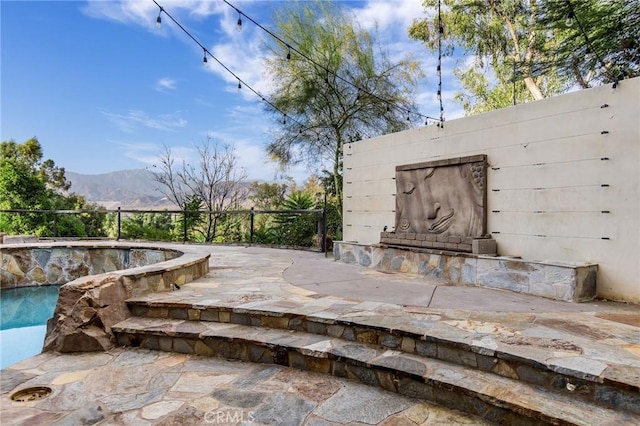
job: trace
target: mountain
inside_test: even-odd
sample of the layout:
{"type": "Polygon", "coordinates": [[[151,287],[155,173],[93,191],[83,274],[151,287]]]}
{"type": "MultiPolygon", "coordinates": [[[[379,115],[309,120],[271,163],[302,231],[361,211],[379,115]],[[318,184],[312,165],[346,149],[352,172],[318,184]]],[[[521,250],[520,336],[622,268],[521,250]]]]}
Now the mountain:
{"type": "Polygon", "coordinates": [[[76,173],[67,171],[65,175],[71,183],[70,191],[83,196],[89,201],[99,204],[109,209],[120,207],[124,209],[175,209],[176,207],[157,189],[158,185],[154,180],[152,172],[142,169],[137,170],[126,170],[94,175],[76,173]]]}

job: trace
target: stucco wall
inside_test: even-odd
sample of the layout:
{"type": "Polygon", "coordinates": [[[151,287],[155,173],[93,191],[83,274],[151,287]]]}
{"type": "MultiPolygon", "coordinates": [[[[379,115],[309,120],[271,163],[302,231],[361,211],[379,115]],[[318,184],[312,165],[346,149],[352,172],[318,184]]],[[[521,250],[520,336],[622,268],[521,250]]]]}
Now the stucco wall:
{"type": "Polygon", "coordinates": [[[433,125],[348,144],[344,151],[344,240],[364,244],[378,244],[384,225],[393,230],[395,218],[395,166],[405,164],[479,154],[488,155],[488,230],[497,241],[499,254],[533,260],[580,261],[599,264],[598,297],[640,303],[640,78],[622,81],[616,89],[608,85],[488,113],[446,122],[443,130],[433,125]]]}

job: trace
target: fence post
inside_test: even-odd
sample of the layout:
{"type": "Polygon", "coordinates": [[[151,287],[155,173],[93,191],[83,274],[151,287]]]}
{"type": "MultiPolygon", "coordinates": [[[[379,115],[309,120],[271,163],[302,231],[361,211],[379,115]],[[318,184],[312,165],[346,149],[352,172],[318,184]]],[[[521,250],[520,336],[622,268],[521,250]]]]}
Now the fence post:
{"type": "Polygon", "coordinates": [[[53,212],[54,220],[54,237],[58,237],[58,216],[56,211],[53,212]]]}
{"type": "Polygon", "coordinates": [[[117,215],[117,241],[120,241],[121,237],[121,207],[119,206],[117,210],[118,210],[117,215]]]}
{"type": "Polygon", "coordinates": [[[186,243],[187,241],[187,213],[186,209],[184,210],[183,211],[183,243],[186,243]]]}
{"type": "Polygon", "coordinates": [[[253,243],[254,235],[254,207],[251,207],[250,212],[250,245],[254,244],[253,243]]]}
{"type": "Polygon", "coordinates": [[[328,226],[327,221],[327,193],[325,189],[324,194],[324,202],[322,215],[323,217],[323,233],[322,238],[323,250],[325,254],[325,258],[328,257],[327,236],[327,230],[328,226]]]}

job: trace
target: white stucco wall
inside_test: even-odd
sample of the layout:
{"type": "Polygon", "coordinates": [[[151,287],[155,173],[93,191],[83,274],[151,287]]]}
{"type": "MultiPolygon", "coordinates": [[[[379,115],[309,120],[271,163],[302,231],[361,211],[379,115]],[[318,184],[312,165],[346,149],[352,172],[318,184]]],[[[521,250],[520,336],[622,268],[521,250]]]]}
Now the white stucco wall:
{"type": "Polygon", "coordinates": [[[443,130],[433,125],[348,144],[344,150],[344,241],[372,244],[378,243],[384,226],[393,231],[395,216],[395,167],[399,165],[478,154],[488,154],[488,230],[497,241],[500,255],[520,256],[524,259],[591,262],[599,264],[598,291],[599,297],[640,303],[640,78],[622,81],[616,89],[608,85],[487,113],[446,122],[443,130]]]}

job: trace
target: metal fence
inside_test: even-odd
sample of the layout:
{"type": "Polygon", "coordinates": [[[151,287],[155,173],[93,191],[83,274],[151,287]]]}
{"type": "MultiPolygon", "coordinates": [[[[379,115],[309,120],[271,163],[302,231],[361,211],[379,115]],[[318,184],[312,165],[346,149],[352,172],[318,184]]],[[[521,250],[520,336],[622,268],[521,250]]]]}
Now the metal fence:
{"type": "MultiPolygon", "coordinates": [[[[101,235],[85,235],[84,237],[93,238],[115,238],[119,240],[127,239],[127,235],[123,234],[123,223],[126,223],[126,218],[136,214],[144,214],[155,215],[159,214],[172,216],[171,222],[175,225],[179,224],[182,228],[181,231],[182,243],[193,242],[189,237],[197,228],[198,219],[205,215],[211,218],[224,218],[235,217],[244,219],[248,229],[248,240],[228,241],[224,242],[245,243],[254,244],[256,239],[256,218],[262,215],[267,215],[285,218],[308,215],[315,215],[316,219],[313,223],[313,232],[317,239],[316,249],[327,252],[327,220],[326,209],[292,210],[241,210],[216,211],[202,210],[158,210],[124,209],[112,209],[48,210],[12,209],[0,210],[0,213],[14,215],[41,215],[49,218],[52,223],[50,235],[39,235],[43,237],[51,237],[56,238],[61,237],[59,230],[62,215],[91,215],[112,215],[115,235],[110,236],[104,229],[101,235]]],[[[82,235],[63,235],[67,237],[83,237],[82,235]]],[[[235,235],[242,234],[237,229],[235,235]]],[[[307,234],[312,230],[307,229],[307,234]]],[[[286,223],[280,225],[286,227],[286,223]]]]}

